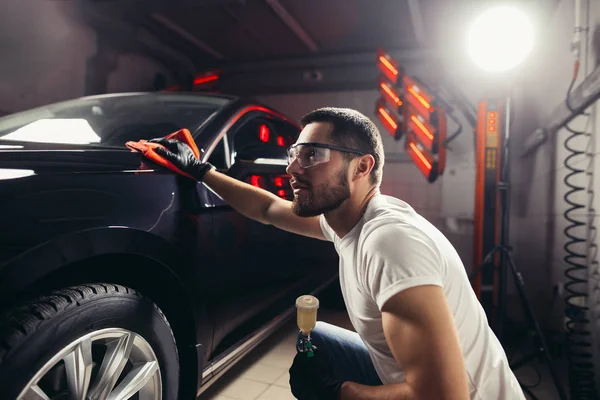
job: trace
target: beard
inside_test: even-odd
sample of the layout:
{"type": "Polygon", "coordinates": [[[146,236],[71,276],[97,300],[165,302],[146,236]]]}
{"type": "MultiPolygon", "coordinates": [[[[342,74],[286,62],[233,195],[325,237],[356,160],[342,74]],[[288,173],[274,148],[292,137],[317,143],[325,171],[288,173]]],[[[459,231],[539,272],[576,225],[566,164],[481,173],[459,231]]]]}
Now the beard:
{"type": "Polygon", "coordinates": [[[316,188],[311,185],[307,189],[305,194],[300,196],[295,196],[292,205],[292,209],[295,214],[301,217],[311,217],[320,215],[334,210],[341,206],[350,196],[350,190],[345,170],[343,170],[330,182],[325,183],[316,188]]]}

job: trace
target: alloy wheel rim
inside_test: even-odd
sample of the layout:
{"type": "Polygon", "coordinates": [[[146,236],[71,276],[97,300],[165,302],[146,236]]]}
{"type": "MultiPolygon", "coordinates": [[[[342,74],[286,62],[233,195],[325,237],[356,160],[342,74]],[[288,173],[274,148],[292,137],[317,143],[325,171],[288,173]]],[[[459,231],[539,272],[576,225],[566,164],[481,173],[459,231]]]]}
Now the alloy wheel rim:
{"type": "Polygon", "coordinates": [[[162,400],[162,383],[159,362],[150,344],[141,336],[129,330],[118,328],[108,328],[89,333],[73,341],[54,356],[39,370],[20,393],[18,400],[42,400],[65,399],[90,400],[125,400],[133,397],[139,400],[162,400]]]}

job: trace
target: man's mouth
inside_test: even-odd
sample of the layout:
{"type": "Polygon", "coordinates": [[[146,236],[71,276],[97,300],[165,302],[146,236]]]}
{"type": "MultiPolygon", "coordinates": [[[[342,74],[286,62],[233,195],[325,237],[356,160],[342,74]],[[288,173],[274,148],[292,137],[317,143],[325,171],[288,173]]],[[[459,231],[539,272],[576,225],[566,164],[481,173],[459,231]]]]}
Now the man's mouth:
{"type": "Polygon", "coordinates": [[[294,190],[299,189],[308,189],[308,185],[301,183],[295,180],[292,180],[290,183],[290,185],[294,190]]]}
{"type": "Polygon", "coordinates": [[[294,188],[293,193],[297,195],[297,194],[308,191],[308,189],[304,188],[294,188]]]}
{"type": "Polygon", "coordinates": [[[294,192],[295,193],[297,193],[303,190],[308,190],[309,188],[309,186],[305,184],[298,183],[298,182],[294,180],[290,182],[290,185],[294,192]]]}

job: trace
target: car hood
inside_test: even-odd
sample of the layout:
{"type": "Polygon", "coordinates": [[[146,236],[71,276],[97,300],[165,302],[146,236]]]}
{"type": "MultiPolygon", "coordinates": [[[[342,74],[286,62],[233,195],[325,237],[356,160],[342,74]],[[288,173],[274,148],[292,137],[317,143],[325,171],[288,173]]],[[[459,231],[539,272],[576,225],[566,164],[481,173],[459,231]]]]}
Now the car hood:
{"type": "Polygon", "coordinates": [[[33,171],[37,174],[50,173],[89,172],[115,172],[142,169],[148,169],[147,165],[142,164],[143,158],[139,153],[135,153],[124,147],[108,147],[95,145],[42,143],[11,141],[0,141],[0,176],[3,171],[14,170],[33,171]]]}

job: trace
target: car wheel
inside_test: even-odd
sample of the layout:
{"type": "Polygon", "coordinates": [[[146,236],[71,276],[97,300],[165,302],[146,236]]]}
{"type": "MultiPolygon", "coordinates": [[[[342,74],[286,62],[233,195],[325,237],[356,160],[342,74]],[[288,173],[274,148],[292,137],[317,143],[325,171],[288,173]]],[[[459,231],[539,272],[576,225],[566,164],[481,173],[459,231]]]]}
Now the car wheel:
{"type": "Polygon", "coordinates": [[[177,349],[173,334],[166,318],[159,308],[147,298],[127,287],[110,284],[87,284],[54,291],[48,295],[37,298],[11,310],[0,318],[0,387],[2,391],[2,398],[22,400],[45,399],[129,399],[148,400],[177,399],[179,384],[179,365],[177,349]]]}

